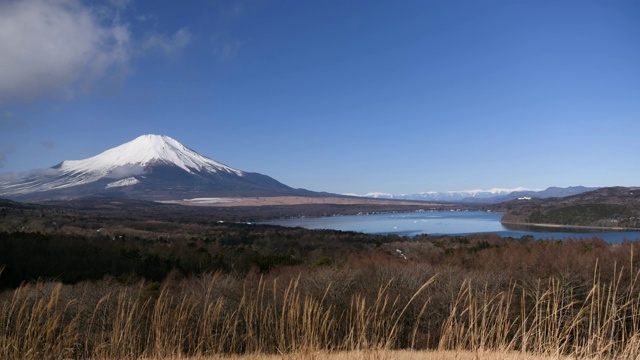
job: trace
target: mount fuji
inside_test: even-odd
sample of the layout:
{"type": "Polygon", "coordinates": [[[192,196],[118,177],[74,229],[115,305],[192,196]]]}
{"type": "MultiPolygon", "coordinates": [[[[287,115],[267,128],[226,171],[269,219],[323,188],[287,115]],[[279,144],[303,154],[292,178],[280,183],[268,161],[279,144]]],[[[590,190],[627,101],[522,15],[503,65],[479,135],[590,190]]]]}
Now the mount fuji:
{"type": "Polygon", "coordinates": [[[131,141],[84,160],[68,160],[47,169],[34,170],[18,179],[0,184],[0,197],[22,201],[65,200],[94,195],[104,195],[149,200],[179,200],[187,198],[211,197],[288,196],[323,196],[323,194],[289,187],[266,175],[238,170],[204,156],[188,148],[170,137],[162,135],[143,135],[131,141]]]}

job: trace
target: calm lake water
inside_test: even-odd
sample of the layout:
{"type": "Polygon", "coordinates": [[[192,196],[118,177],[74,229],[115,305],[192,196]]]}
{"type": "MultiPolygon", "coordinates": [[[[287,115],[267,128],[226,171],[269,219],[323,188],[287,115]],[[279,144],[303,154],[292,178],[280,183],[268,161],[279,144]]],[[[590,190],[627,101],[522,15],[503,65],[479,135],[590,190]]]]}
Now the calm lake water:
{"type": "Polygon", "coordinates": [[[442,235],[462,235],[474,233],[495,233],[505,237],[511,237],[518,238],[529,234],[537,239],[553,238],[558,239],[599,237],[610,243],[619,243],[625,240],[633,240],[640,239],[640,232],[599,232],[587,231],[583,232],[562,230],[558,231],[539,230],[530,228],[524,229],[511,229],[504,226],[499,222],[503,214],[472,211],[440,212],[423,212],[376,214],[341,216],[273,220],[264,223],[292,227],[301,227],[309,229],[329,229],[380,234],[395,234],[405,236],[414,236],[419,234],[442,235]]]}

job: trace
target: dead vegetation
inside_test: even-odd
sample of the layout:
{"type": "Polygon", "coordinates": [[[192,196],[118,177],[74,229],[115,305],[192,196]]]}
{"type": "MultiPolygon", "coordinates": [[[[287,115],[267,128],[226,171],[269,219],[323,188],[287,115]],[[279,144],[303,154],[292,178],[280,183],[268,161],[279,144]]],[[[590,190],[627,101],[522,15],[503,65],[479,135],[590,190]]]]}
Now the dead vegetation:
{"type": "MultiPolygon", "coordinates": [[[[154,209],[132,213],[89,212],[56,208],[42,212],[43,224],[55,221],[57,228],[45,231],[0,232],[0,285],[0,359],[191,359],[266,358],[329,359],[352,358],[370,359],[475,358],[528,358],[637,359],[640,355],[640,265],[634,251],[638,243],[608,244],[598,238],[558,240],[508,239],[489,234],[410,238],[331,231],[317,231],[229,223],[203,217],[153,218],[154,209]],[[115,223],[117,218],[123,228],[141,233],[93,231],[92,236],[64,233],[67,226],[79,229],[115,223]]],[[[41,208],[6,208],[5,217],[36,225],[41,208]]]]}
{"type": "Polygon", "coordinates": [[[555,358],[636,359],[640,354],[640,302],[639,273],[630,245],[627,263],[595,264],[587,282],[574,274],[553,274],[546,278],[508,279],[485,274],[473,276],[457,267],[435,267],[423,263],[401,264],[360,260],[348,265],[303,270],[298,267],[286,267],[266,274],[250,273],[241,278],[231,274],[211,273],[185,278],[168,278],[161,283],[144,281],[126,285],[108,279],[69,285],[53,282],[37,282],[4,292],[0,298],[0,357],[10,359],[77,358],[114,359],[206,357],[259,354],[282,356],[301,354],[367,353],[394,350],[431,350],[480,353],[516,353],[555,358]]]}

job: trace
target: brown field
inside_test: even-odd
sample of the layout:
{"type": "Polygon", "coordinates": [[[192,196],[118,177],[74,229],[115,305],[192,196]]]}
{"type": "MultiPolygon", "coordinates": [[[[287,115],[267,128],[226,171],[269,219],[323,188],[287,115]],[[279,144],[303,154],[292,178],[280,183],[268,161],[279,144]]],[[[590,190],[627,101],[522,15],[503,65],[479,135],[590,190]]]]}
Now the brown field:
{"type": "MultiPolygon", "coordinates": [[[[312,197],[290,196],[276,196],[274,197],[256,197],[214,198],[201,198],[170,201],[162,201],[165,203],[194,206],[213,206],[222,207],[245,206],[263,206],[286,205],[299,205],[322,204],[345,205],[411,205],[436,206],[441,207],[445,205],[441,204],[429,203],[424,202],[378,199],[350,197],[312,197]]],[[[455,205],[449,205],[451,208],[455,205]]]]}

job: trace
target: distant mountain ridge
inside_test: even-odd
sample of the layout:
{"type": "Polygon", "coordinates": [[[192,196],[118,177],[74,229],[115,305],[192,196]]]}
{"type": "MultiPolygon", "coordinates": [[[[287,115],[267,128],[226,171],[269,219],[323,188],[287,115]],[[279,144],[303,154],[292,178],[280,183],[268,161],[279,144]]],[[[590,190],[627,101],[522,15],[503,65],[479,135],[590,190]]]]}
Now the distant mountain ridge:
{"type": "Polygon", "coordinates": [[[50,168],[33,171],[20,179],[0,184],[0,197],[22,201],[63,199],[70,199],[95,195],[106,195],[148,200],[180,200],[186,198],[224,196],[322,196],[322,194],[301,189],[294,189],[266,175],[238,170],[195,152],[167,135],[141,135],[133,140],[89,158],[81,160],[68,160],[50,168]]]}
{"type": "Polygon", "coordinates": [[[640,229],[640,188],[634,187],[607,187],[595,190],[561,198],[532,199],[507,201],[493,206],[491,211],[504,212],[502,223],[507,224],[546,226],[589,227],[625,229],[640,229]]]}
{"type": "Polygon", "coordinates": [[[552,187],[542,190],[536,190],[520,187],[512,189],[497,188],[486,190],[470,190],[439,192],[424,192],[412,194],[401,194],[401,195],[379,192],[362,195],[349,194],[349,195],[376,198],[411,200],[446,202],[496,204],[502,202],[524,197],[541,198],[562,197],[575,195],[589,191],[596,190],[597,188],[577,186],[563,188],[559,187],[552,187]]]}

